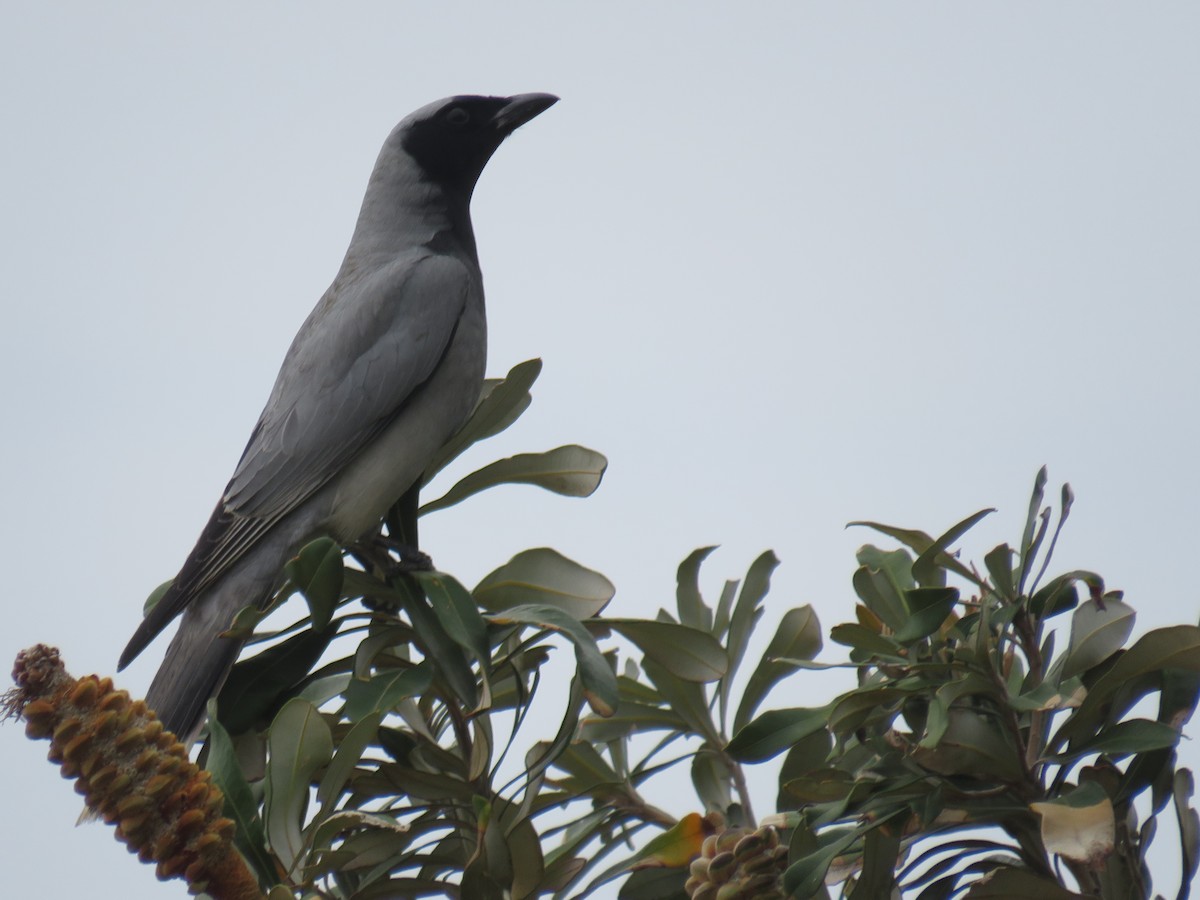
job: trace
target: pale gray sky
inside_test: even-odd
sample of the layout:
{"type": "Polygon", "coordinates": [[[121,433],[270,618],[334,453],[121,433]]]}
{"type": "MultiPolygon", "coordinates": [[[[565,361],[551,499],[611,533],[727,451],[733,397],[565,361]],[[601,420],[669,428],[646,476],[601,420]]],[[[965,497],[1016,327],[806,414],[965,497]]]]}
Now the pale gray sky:
{"type": "MultiPolygon", "coordinates": [[[[985,505],[1001,509],[965,542],[969,557],[1018,536],[1030,485],[1041,463],[1079,497],[1056,566],[1097,568],[1139,612],[1138,629],[1196,620],[1197,403],[1200,264],[1200,6],[1190,3],[463,4],[166,5],[9,4],[0,24],[0,257],[6,325],[0,335],[8,484],[3,530],[8,612],[0,658],[39,640],[61,646],[74,673],[111,672],[148,591],[180,565],[230,474],[294,332],[337,269],[379,143],[405,113],[445,94],[553,91],[564,100],[505,144],[482,177],[473,210],[489,297],[492,373],[539,354],[547,363],[527,420],[471,461],[580,441],[608,454],[612,466],[599,494],[581,503],[512,487],[427,519],[423,541],[440,566],[470,584],[522,548],[549,544],[612,577],[619,589],[611,611],[635,615],[671,601],[676,563],[696,545],[722,543],[706,570],[712,592],[769,546],[781,556],[772,608],[814,603],[826,628],[852,616],[853,550],[870,536],[842,526],[861,517],[937,531],[985,505]]],[[[11,822],[0,857],[13,896],[183,897],[179,883],[161,887],[99,827],[72,829],[79,803],[35,745],[12,726],[0,731],[0,763],[11,822]]],[[[142,692],[162,651],[159,642],[120,681],[142,692]]],[[[831,693],[814,674],[785,706],[831,693]]],[[[774,796],[764,777],[758,806],[774,796]]]]}

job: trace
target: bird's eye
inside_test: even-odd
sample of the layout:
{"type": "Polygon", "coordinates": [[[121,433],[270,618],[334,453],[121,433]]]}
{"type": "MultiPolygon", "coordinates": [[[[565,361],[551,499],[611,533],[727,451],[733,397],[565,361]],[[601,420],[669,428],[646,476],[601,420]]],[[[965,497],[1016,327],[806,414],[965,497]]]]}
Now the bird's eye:
{"type": "Polygon", "coordinates": [[[445,119],[447,123],[456,126],[460,126],[464,125],[469,121],[470,117],[467,111],[459,107],[450,110],[446,115],[445,119]]]}

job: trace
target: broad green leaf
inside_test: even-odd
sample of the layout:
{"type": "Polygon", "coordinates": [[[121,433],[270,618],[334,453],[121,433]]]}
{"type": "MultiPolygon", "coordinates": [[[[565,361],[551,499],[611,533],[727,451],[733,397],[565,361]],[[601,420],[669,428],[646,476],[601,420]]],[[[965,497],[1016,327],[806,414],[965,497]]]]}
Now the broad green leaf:
{"type": "Polygon", "coordinates": [[[694,550],[678,567],[676,596],[678,613],[681,624],[708,631],[712,628],[712,612],[703,601],[699,585],[699,572],[702,562],[716,549],[715,545],[694,550]]]}
{"type": "MultiPolygon", "coordinates": [[[[411,585],[412,591],[406,594],[401,602],[411,621],[426,658],[433,664],[437,673],[464,706],[472,710],[480,708],[482,701],[486,701],[486,696],[481,696],[480,684],[459,640],[464,636],[460,632],[457,638],[449,633],[443,623],[443,617],[434,610],[432,601],[425,596],[424,590],[414,578],[407,578],[398,583],[411,585]]],[[[455,617],[452,613],[448,617],[453,624],[455,617]]]]}
{"type": "Polygon", "coordinates": [[[852,581],[855,590],[865,606],[872,614],[893,630],[898,629],[907,620],[907,609],[903,600],[904,592],[916,586],[911,573],[912,559],[905,550],[883,551],[871,545],[864,545],[856,552],[856,557],[861,566],[854,574],[852,581]]]}
{"type": "MultiPolygon", "coordinates": [[[[927,587],[942,587],[946,580],[944,569],[950,569],[957,572],[961,566],[954,568],[947,562],[955,559],[947,551],[950,546],[983,518],[996,510],[989,508],[980,511],[958,523],[934,541],[932,545],[921,553],[912,566],[913,575],[920,585],[927,587]]],[[[977,584],[979,579],[972,572],[970,580],[977,584]]]]}
{"type": "Polygon", "coordinates": [[[776,632],[746,684],[733,721],[733,731],[740,730],[750,719],[773,686],[795,670],[795,665],[778,660],[811,660],[823,649],[820,624],[811,606],[805,606],[788,610],[781,620],[776,632]]]}
{"type": "Polygon", "coordinates": [[[686,900],[689,896],[683,889],[689,875],[685,867],[678,868],[649,868],[636,871],[623,881],[617,895],[617,900],[686,900]]]}
{"type": "Polygon", "coordinates": [[[1101,596],[1104,592],[1103,580],[1096,573],[1083,570],[1077,570],[1056,577],[1036,591],[1030,599],[1029,605],[1032,612],[1042,618],[1048,618],[1078,607],[1078,592],[1075,586],[1077,582],[1083,582],[1088,586],[1092,596],[1101,596]]]}
{"type": "Polygon", "coordinates": [[[986,568],[998,593],[1005,599],[1010,601],[1015,599],[1015,587],[1013,579],[1014,557],[1012,549],[1006,543],[998,546],[984,556],[984,560],[986,568]]]}
{"type": "Polygon", "coordinates": [[[487,626],[471,594],[453,577],[437,571],[413,572],[414,577],[422,588],[434,612],[445,631],[460,647],[467,650],[478,660],[485,662],[489,656],[487,626]]]}
{"type": "Polygon", "coordinates": [[[508,608],[490,617],[495,624],[518,624],[529,625],[562,634],[574,644],[578,672],[585,697],[590,707],[599,715],[606,716],[614,713],[618,700],[616,676],[608,662],[601,653],[593,637],[579,621],[559,607],[542,604],[528,604],[508,608]]]}
{"type": "Polygon", "coordinates": [[[942,775],[968,775],[984,780],[1019,783],[1024,776],[1023,767],[1017,748],[993,720],[971,709],[953,708],[949,711],[947,727],[936,748],[928,749],[917,746],[911,756],[922,767],[942,775]]]}
{"type": "Polygon", "coordinates": [[[209,731],[206,768],[212,775],[213,781],[222,792],[225,800],[223,814],[238,826],[235,836],[238,849],[253,867],[260,881],[269,884],[277,883],[278,877],[273,860],[266,846],[266,837],[257,804],[239,764],[235,747],[228,733],[220,724],[215,700],[208,701],[209,731]]]}
{"type": "Polygon", "coordinates": [[[625,637],[637,646],[647,658],[655,660],[683,680],[705,683],[715,681],[726,673],[729,663],[724,648],[707,632],[681,625],[640,619],[617,619],[605,618],[601,624],[625,637]]]}
{"type": "Polygon", "coordinates": [[[643,848],[629,860],[630,868],[663,867],[684,867],[700,853],[701,845],[709,829],[700,814],[693,812],[685,815],[671,828],[648,841],[643,848]]]}
{"type": "MultiPolygon", "coordinates": [[[[894,538],[920,556],[934,544],[934,538],[921,530],[899,528],[871,521],[851,521],[846,526],[866,527],[894,538]]],[[[976,584],[979,584],[978,576],[959,561],[948,554],[943,553],[938,560],[938,564],[976,584]]]]}
{"type": "Polygon", "coordinates": [[[714,744],[721,742],[720,734],[713,721],[705,691],[698,683],[682,680],[669,669],[657,663],[652,659],[645,659],[643,668],[667,706],[684,720],[691,732],[714,744]]]}
{"type": "Polygon", "coordinates": [[[1080,678],[1076,676],[1065,680],[1057,685],[1050,681],[1044,681],[1035,688],[1019,696],[1010,699],[1011,706],[1020,713],[1039,710],[1046,711],[1078,707],[1086,696],[1087,692],[1080,678]]]}
{"type": "Polygon", "coordinates": [[[302,833],[312,777],[314,773],[329,763],[333,752],[332,736],[329,727],[317,709],[305,701],[294,698],[285,704],[273,721],[268,732],[268,757],[265,780],[266,829],[271,849],[288,872],[303,863],[304,845],[302,833]]]}
{"type": "Polygon", "coordinates": [[[938,630],[950,615],[959,597],[957,589],[945,587],[922,587],[905,591],[904,599],[909,611],[909,618],[896,630],[895,639],[900,642],[907,643],[929,636],[938,630]]]}
{"type": "Polygon", "coordinates": [[[341,740],[334,755],[319,784],[316,796],[321,806],[317,816],[318,821],[323,820],[332,812],[345,786],[367,747],[374,741],[383,717],[380,712],[372,712],[362,717],[341,740]]]}
{"type": "Polygon", "coordinates": [[[803,738],[827,727],[832,704],[818,708],[797,708],[773,710],[762,713],[737,732],[726,748],[727,753],[740,762],[759,762],[773,757],[786,750],[803,738]]]}
{"type": "Polygon", "coordinates": [[[329,623],[342,591],[344,566],[341,546],[329,537],[321,537],[307,544],[285,566],[285,575],[301,593],[309,606],[314,630],[324,629],[329,623]]]}
{"type": "Polygon", "coordinates": [[[235,735],[253,728],[261,718],[271,713],[288,691],[300,684],[318,662],[336,633],[336,629],[331,627],[323,631],[305,630],[236,664],[218,695],[218,706],[224,726],[235,735]]]}
{"type": "Polygon", "coordinates": [[[1063,670],[1064,677],[1083,674],[1107,659],[1124,645],[1132,631],[1135,619],[1135,611],[1110,593],[1101,603],[1091,599],[1078,607],[1072,617],[1070,643],[1063,670]]]}
{"type": "Polygon", "coordinates": [[[697,796],[706,810],[715,811],[725,815],[733,801],[731,790],[734,776],[723,755],[706,742],[698,749],[693,757],[690,774],[697,796]]]}
{"type": "Polygon", "coordinates": [[[1055,744],[1076,739],[1091,731],[1104,711],[1104,707],[1120,689],[1146,673],[1176,668],[1200,672],[1200,626],[1178,625],[1152,630],[1141,637],[1092,685],[1087,697],[1058,731],[1054,739],[1055,744]]]}
{"type": "Polygon", "coordinates": [[[485,577],[472,592],[478,603],[490,612],[499,612],[517,606],[531,604],[551,605],[564,611],[577,619],[585,619],[597,615],[613,597],[616,589],[605,576],[578,563],[549,548],[538,548],[520,552],[508,562],[485,577]]]}
{"type": "Polygon", "coordinates": [[[502,484],[531,484],[562,495],[577,497],[588,497],[599,485],[607,465],[606,457],[596,451],[577,445],[567,445],[541,453],[525,453],[499,460],[462,478],[441,497],[420,507],[421,515],[449,507],[483,490],[502,484]]]}
{"type": "Polygon", "coordinates": [[[368,681],[353,679],[345,693],[346,700],[343,715],[351,721],[357,723],[370,717],[375,713],[386,714],[392,711],[401,700],[410,697],[419,697],[430,690],[432,679],[432,670],[429,663],[424,662],[408,668],[391,669],[375,675],[368,681]]]}
{"type": "Polygon", "coordinates": [[[1112,851],[1115,838],[1115,818],[1112,803],[1102,787],[1094,782],[1086,782],[1057,801],[1030,803],[1030,809],[1041,817],[1041,831],[1043,843],[1048,851],[1075,862],[1099,865],[1112,851]]]}
{"type": "Polygon", "coordinates": [[[906,652],[894,639],[879,634],[858,623],[844,623],[831,628],[830,638],[836,643],[853,648],[869,657],[879,657],[895,660],[904,660],[906,652]]]}
{"type": "Polygon", "coordinates": [[[543,366],[539,358],[516,364],[503,380],[490,379],[485,383],[480,399],[468,421],[443,445],[438,454],[425,470],[420,483],[427,484],[442,469],[474,443],[492,436],[505,429],[521,415],[531,402],[529,389],[536,380],[543,366]]]}

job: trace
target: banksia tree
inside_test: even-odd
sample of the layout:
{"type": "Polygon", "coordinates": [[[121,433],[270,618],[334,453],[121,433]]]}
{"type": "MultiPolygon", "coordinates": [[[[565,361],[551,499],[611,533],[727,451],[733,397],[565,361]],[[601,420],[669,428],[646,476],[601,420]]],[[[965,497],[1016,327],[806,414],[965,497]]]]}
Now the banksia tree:
{"type": "Polygon", "coordinates": [[[72,778],[88,809],[116,827],[116,836],[144,862],[155,861],[159,878],[184,877],[192,893],[206,892],[216,900],[251,900],[264,896],[233,844],[234,822],[221,816],[223,798],[208,774],[190,762],[184,747],[140,700],[132,700],[125,691],[115,690],[111,679],[92,676],[76,679],[67,673],[56,649],[41,644],[19,653],[13,671],[15,686],[4,698],[5,713],[24,719],[28,737],[51,740],[49,759],[59,764],[64,778],[72,778]]]}

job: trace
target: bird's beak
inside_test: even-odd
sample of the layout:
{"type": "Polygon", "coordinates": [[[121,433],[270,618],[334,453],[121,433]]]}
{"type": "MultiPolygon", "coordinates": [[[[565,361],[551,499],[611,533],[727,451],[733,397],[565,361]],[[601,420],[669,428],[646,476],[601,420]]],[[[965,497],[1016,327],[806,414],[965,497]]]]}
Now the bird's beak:
{"type": "Polygon", "coordinates": [[[494,116],[493,123],[497,131],[507,134],[539,115],[558,101],[559,97],[546,93],[528,93],[510,97],[507,102],[494,116]]]}

